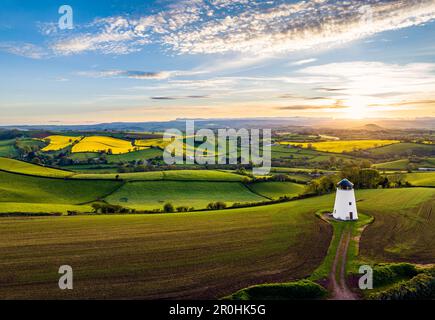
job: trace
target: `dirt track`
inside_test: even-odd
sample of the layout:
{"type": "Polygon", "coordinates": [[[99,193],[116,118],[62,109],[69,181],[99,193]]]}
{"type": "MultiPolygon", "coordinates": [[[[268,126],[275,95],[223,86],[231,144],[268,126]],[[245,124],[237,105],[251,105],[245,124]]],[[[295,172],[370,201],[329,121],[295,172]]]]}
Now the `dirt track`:
{"type": "Polygon", "coordinates": [[[343,231],[340,240],[329,277],[332,293],[331,300],[356,300],[357,298],[355,294],[348,288],[346,281],[346,266],[348,247],[350,242],[351,236],[351,230],[350,229],[343,231]],[[339,267],[339,273],[337,276],[337,267],[339,267]]]}

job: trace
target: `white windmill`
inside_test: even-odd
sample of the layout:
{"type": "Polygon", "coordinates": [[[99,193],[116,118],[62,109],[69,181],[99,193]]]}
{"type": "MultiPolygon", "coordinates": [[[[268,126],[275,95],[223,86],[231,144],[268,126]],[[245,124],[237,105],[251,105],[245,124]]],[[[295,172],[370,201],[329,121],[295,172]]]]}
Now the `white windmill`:
{"type": "Polygon", "coordinates": [[[355,185],[347,179],[342,179],[337,185],[337,189],[333,215],[334,218],[340,220],[358,220],[358,215],[357,211],[355,195],[353,186],[355,185]]]}

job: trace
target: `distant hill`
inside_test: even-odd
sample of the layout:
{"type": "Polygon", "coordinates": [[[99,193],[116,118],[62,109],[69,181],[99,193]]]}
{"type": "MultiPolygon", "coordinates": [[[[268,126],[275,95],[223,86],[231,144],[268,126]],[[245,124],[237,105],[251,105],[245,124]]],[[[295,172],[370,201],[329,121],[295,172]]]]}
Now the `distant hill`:
{"type": "Polygon", "coordinates": [[[379,131],[384,130],[386,129],[376,124],[367,124],[360,128],[363,130],[372,131],[379,131]]]}

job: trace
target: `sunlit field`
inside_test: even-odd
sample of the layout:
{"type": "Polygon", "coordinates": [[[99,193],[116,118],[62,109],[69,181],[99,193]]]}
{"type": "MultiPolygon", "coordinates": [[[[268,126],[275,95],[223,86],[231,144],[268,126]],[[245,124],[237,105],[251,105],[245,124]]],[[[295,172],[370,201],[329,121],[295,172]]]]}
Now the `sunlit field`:
{"type": "Polygon", "coordinates": [[[51,135],[42,140],[49,141],[49,145],[42,149],[42,151],[57,151],[65,148],[71,145],[75,142],[81,141],[81,137],[66,136],[56,135],[51,135]]]}
{"type": "Polygon", "coordinates": [[[357,150],[364,150],[395,144],[401,142],[396,140],[350,140],[348,141],[338,141],[316,142],[311,143],[289,142],[281,142],[281,144],[288,145],[299,146],[303,148],[309,148],[324,152],[338,153],[351,152],[357,150]]]}
{"type": "Polygon", "coordinates": [[[135,146],[129,141],[124,140],[110,137],[102,136],[92,136],[83,138],[79,143],[73,146],[72,152],[76,153],[81,152],[100,152],[102,151],[114,154],[122,154],[142,149],[146,149],[146,147],[135,146]]]}

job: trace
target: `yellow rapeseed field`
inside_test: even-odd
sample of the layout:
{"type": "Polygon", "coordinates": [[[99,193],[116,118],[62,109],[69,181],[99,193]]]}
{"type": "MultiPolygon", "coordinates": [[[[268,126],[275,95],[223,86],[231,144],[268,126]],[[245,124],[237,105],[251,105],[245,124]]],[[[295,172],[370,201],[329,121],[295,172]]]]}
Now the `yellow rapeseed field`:
{"type": "Polygon", "coordinates": [[[316,142],[310,143],[288,142],[281,142],[281,144],[297,146],[301,146],[303,148],[311,148],[319,151],[337,153],[350,152],[356,150],[364,150],[393,144],[398,143],[401,141],[393,140],[350,140],[346,141],[336,141],[316,142]]]}
{"type": "Polygon", "coordinates": [[[49,141],[49,145],[43,148],[42,151],[55,151],[60,150],[66,147],[67,147],[76,141],[80,141],[82,137],[72,136],[66,136],[52,135],[40,140],[47,141],[49,141]]]}
{"type": "Polygon", "coordinates": [[[107,152],[111,151],[112,154],[121,154],[139,150],[147,149],[147,147],[138,146],[134,146],[130,141],[109,137],[103,136],[92,136],[83,138],[77,145],[73,145],[72,152],[76,153],[81,152],[99,152],[103,151],[107,152]]]}
{"type": "Polygon", "coordinates": [[[144,147],[152,147],[164,149],[170,142],[167,142],[162,139],[142,139],[138,140],[135,140],[134,144],[135,146],[144,147]]]}

